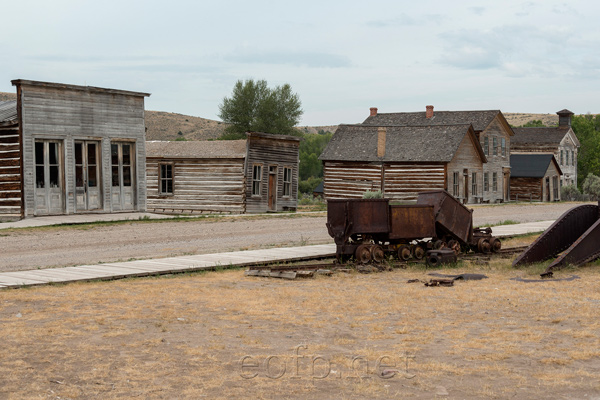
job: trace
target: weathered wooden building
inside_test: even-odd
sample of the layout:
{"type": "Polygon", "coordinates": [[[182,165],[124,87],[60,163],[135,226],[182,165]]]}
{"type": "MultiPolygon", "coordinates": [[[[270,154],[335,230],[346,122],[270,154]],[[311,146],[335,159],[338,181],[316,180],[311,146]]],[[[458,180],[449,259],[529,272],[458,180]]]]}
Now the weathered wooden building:
{"type": "Polygon", "coordinates": [[[16,124],[5,133],[0,133],[6,150],[0,153],[3,179],[10,179],[11,184],[0,186],[0,199],[11,199],[4,204],[24,217],[92,212],[143,211],[146,206],[144,98],[150,94],[120,90],[24,80],[13,80],[17,90],[16,113],[16,124]],[[19,184],[19,200],[15,195],[15,182],[19,184]],[[18,139],[18,158],[15,159],[17,144],[18,139]]]}
{"type": "Polygon", "coordinates": [[[361,125],[340,125],[320,157],[324,166],[324,193],[326,199],[347,198],[360,198],[365,191],[381,191],[386,198],[406,201],[415,200],[419,191],[445,189],[465,203],[479,202],[483,194],[481,185],[484,166],[487,160],[471,124],[454,125],[406,126],[363,124],[361,125]]]}
{"type": "Polygon", "coordinates": [[[520,200],[560,201],[560,179],[562,171],[553,154],[541,154],[511,154],[511,161],[512,168],[510,181],[511,187],[511,200],[520,200]]]}
{"type": "MultiPolygon", "coordinates": [[[[369,117],[364,120],[363,125],[380,126],[447,126],[459,124],[471,124],[487,160],[483,165],[483,173],[465,179],[466,186],[478,187],[478,194],[468,201],[496,202],[507,201],[509,196],[511,140],[515,134],[500,110],[451,111],[434,111],[434,107],[430,105],[422,112],[379,113],[376,107],[371,108],[369,117]]],[[[443,146],[443,140],[435,143],[443,146]]],[[[465,188],[461,186],[459,191],[463,192],[465,188]]]]}
{"type": "Polygon", "coordinates": [[[568,185],[577,184],[577,159],[580,143],[571,127],[571,118],[573,114],[571,111],[565,109],[557,112],[559,116],[559,125],[556,127],[513,128],[515,135],[513,139],[512,152],[516,154],[553,154],[559,164],[563,174],[560,179],[560,185],[568,185]]]}
{"type": "Polygon", "coordinates": [[[20,147],[16,101],[4,101],[0,103],[0,218],[3,216],[14,216],[21,217],[22,198],[21,185],[22,181],[20,147]]]}
{"type": "Polygon", "coordinates": [[[147,160],[148,210],[163,213],[258,213],[262,212],[295,210],[297,205],[298,170],[299,158],[299,137],[248,132],[245,140],[228,141],[170,142],[147,142],[147,160]]]}

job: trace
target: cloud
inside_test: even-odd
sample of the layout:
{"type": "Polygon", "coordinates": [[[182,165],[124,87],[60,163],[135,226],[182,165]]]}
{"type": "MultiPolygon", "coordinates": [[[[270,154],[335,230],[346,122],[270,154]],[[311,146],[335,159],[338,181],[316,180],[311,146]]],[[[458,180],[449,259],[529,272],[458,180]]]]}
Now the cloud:
{"type": "Polygon", "coordinates": [[[418,24],[416,19],[402,12],[398,17],[387,19],[372,20],[366,23],[367,26],[372,27],[378,28],[404,26],[413,26],[418,24]]]}
{"type": "Polygon", "coordinates": [[[469,10],[475,14],[479,16],[483,15],[487,8],[479,6],[473,6],[475,7],[470,7],[469,10]]]}
{"type": "Polygon", "coordinates": [[[239,53],[226,55],[224,58],[225,61],[236,63],[261,64],[280,65],[305,66],[315,68],[344,68],[352,66],[349,58],[335,54],[312,52],[249,52],[245,51],[239,53]]]}

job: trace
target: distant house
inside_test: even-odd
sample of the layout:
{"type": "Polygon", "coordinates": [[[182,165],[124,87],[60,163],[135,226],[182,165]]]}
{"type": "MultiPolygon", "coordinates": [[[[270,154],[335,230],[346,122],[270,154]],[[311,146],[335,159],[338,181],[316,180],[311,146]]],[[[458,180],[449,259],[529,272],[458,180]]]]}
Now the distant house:
{"type": "Polygon", "coordinates": [[[361,125],[340,125],[320,157],[324,165],[324,191],[326,199],[347,198],[361,198],[364,192],[381,190],[386,198],[408,201],[416,199],[418,191],[445,189],[464,202],[479,202],[483,195],[482,180],[483,166],[487,161],[472,125],[380,126],[369,124],[361,125]]]}
{"type": "Polygon", "coordinates": [[[0,212],[17,214],[22,217],[69,214],[89,212],[144,211],[146,204],[144,99],[150,94],[120,90],[25,80],[12,80],[17,90],[17,102],[4,102],[0,107],[5,111],[0,112],[0,141],[3,150],[0,154],[0,212]]]}
{"type": "Polygon", "coordinates": [[[516,154],[537,154],[542,153],[554,155],[563,173],[560,182],[561,185],[568,185],[577,184],[577,157],[580,143],[571,127],[571,118],[573,114],[571,111],[564,109],[556,113],[559,115],[559,127],[513,128],[515,135],[513,139],[512,152],[516,154]]]}
{"type": "Polygon", "coordinates": [[[147,142],[147,158],[146,171],[148,186],[148,209],[153,212],[194,214],[199,213],[257,213],[262,212],[296,210],[297,201],[299,151],[299,138],[295,137],[254,132],[248,132],[246,140],[222,141],[201,141],[147,142]]]}
{"type": "Polygon", "coordinates": [[[511,161],[512,168],[510,181],[511,187],[511,199],[516,200],[526,200],[530,199],[544,201],[560,201],[560,179],[562,171],[553,154],[511,154],[511,161]]]}

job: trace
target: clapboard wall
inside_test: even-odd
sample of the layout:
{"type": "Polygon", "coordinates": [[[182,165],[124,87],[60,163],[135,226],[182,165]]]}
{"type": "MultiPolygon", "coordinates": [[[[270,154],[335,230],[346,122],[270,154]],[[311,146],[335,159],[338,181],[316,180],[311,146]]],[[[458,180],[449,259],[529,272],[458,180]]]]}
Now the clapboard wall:
{"type": "Polygon", "coordinates": [[[245,213],[245,194],[244,159],[176,159],[148,157],[146,162],[147,172],[147,207],[149,211],[161,213],[189,214],[200,213],[245,213]],[[165,195],[160,193],[159,184],[160,164],[167,164],[172,165],[173,177],[173,193],[165,195]]]}
{"type": "Polygon", "coordinates": [[[270,211],[279,211],[296,210],[298,193],[299,138],[289,136],[247,132],[246,182],[246,213],[258,213],[270,211]],[[275,210],[269,210],[268,195],[269,176],[271,167],[276,168],[276,189],[275,210]],[[262,165],[261,189],[259,195],[253,195],[252,190],[253,165],[262,165]],[[291,190],[289,195],[284,196],[284,168],[291,168],[292,172],[291,181],[291,190]]]}
{"type": "Polygon", "coordinates": [[[99,142],[101,150],[101,183],[102,212],[112,212],[116,210],[111,203],[112,196],[111,173],[111,143],[116,141],[132,143],[135,151],[133,160],[135,171],[135,210],[142,211],[146,210],[144,97],[150,94],[111,89],[22,80],[11,81],[17,88],[17,101],[20,112],[19,121],[23,143],[22,163],[23,167],[24,217],[37,215],[35,200],[35,173],[34,146],[36,140],[54,140],[60,142],[63,190],[63,214],[71,214],[75,212],[74,144],[75,140],[86,140],[99,142]]]}
{"type": "Polygon", "coordinates": [[[19,133],[17,128],[4,129],[0,128],[0,215],[5,214],[20,215],[22,203],[21,200],[22,193],[21,188],[21,167],[20,148],[19,133]]]}

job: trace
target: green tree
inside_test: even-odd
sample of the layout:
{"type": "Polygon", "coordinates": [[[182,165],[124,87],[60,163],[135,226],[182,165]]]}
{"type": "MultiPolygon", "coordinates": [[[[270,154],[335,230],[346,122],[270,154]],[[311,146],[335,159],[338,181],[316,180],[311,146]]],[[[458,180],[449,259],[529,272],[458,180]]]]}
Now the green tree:
{"type": "Polygon", "coordinates": [[[332,135],[331,131],[324,134],[305,134],[300,144],[299,153],[300,160],[299,171],[299,179],[302,181],[309,179],[311,177],[321,178],[323,175],[323,170],[322,163],[318,158],[331,139],[332,135]]]}
{"type": "Polygon", "coordinates": [[[600,115],[593,116],[593,115],[572,116],[572,128],[577,137],[580,142],[581,146],[578,153],[578,186],[583,188],[583,180],[591,173],[596,175],[600,175],[600,115]]]}
{"type": "Polygon", "coordinates": [[[599,177],[592,173],[589,173],[585,179],[582,186],[583,193],[590,195],[592,200],[596,200],[600,199],[600,177],[599,177]]]}
{"type": "Polygon", "coordinates": [[[244,81],[238,80],[234,86],[231,97],[225,97],[219,107],[219,117],[225,122],[230,124],[222,138],[227,139],[243,138],[246,131],[253,131],[277,134],[299,135],[298,129],[293,128],[298,124],[303,113],[299,96],[292,92],[291,86],[287,84],[270,89],[265,80],[255,81],[251,79],[244,81]]]}
{"type": "Polygon", "coordinates": [[[545,127],[545,126],[541,120],[532,120],[523,125],[523,127],[545,127]]]}

